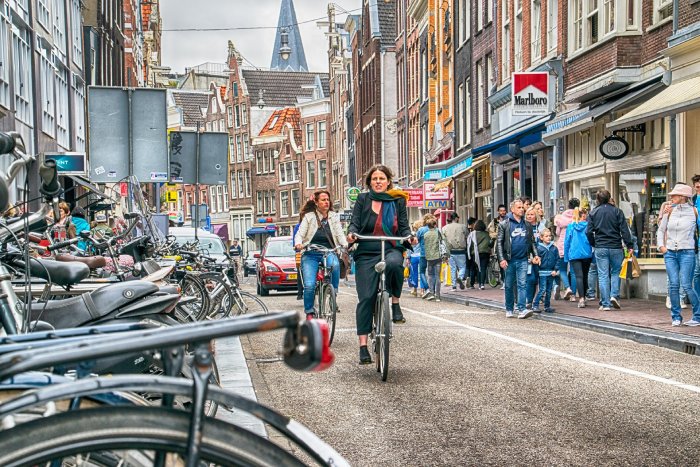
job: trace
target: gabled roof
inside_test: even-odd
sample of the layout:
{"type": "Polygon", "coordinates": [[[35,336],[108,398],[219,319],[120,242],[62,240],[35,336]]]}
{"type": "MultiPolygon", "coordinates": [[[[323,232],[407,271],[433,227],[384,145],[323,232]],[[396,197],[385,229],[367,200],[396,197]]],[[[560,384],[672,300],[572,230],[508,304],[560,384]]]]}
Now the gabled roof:
{"type": "Polygon", "coordinates": [[[175,90],[168,90],[171,94],[176,106],[182,109],[183,119],[183,125],[189,127],[196,126],[197,122],[204,124],[205,120],[202,110],[207,108],[209,103],[210,93],[206,92],[195,92],[175,90]]]}
{"type": "Polygon", "coordinates": [[[308,71],[308,67],[305,56],[303,45],[293,4],[293,0],[282,0],[271,62],[270,68],[273,70],[288,71],[308,71]],[[287,44],[291,51],[287,60],[283,60],[280,55],[281,41],[281,35],[284,30],[287,34],[287,44]]]}
{"type": "Polygon", "coordinates": [[[267,121],[258,135],[259,137],[272,136],[277,136],[282,135],[286,124],[289,123],[294,130],[294,138],[297,143],[301,143],[301,125],[300,123],[301,117],[299,109],[294,107],[287,107],[285,108],[274,111],[267,121]]]}
{"type": "Polygon", "coordinates": [[[381,35],[380,43],[384,46],[395,46],[396,32],[396,0],[378,0],[378,7],[379,27],[381,35]]]}
{"type": "Polygon", "coordinates": [[[327,73],[299,72],[289,72],[265,70],[242,69],[242,75],[253,106],[259,100],[259,91],[264,90],[263,98],[266,107],[278,108],[282,107],[293,106],[298,102],[298,98],[310,99],[314,97],[314,87],[317,77],[321,80],[324,96],[330,95],[329,86],[329,78],[327,73]]]}

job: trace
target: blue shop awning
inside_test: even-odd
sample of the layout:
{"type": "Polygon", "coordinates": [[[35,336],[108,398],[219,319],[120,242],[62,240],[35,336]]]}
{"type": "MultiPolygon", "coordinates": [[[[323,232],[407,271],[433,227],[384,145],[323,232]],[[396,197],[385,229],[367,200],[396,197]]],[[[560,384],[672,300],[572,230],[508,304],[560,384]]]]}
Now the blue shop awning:
{"type": "MultiPolygon", "coordinates": [[[[472,150],[472,156],[476,156],[492,152],[510,144],[517,143],[523,138],[529,135],[539,133],[541,138],[541,132],[545,129],[546,123],[552,118],[552,114],[539,118],[523,122],[518,126],[507,132],[501,135],[496,136],[493,140],[485,145],[476,148],[472,150]]],[[[525,146],[533,142],[528,141],[526,144],[521,144],[521,146],[525,146]]]]}
{"type": "Polygon", "coordinates": [[[276,226],[270,225],[264,227],[252,227],[246,232],[246,236],[251,237],[259,234],[264,235],[275,235],[276,231],[276,226]]]}

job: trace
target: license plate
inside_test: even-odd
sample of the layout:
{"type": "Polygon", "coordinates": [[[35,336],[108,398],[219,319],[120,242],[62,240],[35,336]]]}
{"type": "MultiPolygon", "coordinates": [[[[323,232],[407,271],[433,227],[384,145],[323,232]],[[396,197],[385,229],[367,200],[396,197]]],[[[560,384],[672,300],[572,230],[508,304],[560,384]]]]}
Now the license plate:
{"type": "Polygon", "coordinates": [[[296,280],[297,278],[297,274],[288,274],[287,277],[290,280],[296,280]]]}

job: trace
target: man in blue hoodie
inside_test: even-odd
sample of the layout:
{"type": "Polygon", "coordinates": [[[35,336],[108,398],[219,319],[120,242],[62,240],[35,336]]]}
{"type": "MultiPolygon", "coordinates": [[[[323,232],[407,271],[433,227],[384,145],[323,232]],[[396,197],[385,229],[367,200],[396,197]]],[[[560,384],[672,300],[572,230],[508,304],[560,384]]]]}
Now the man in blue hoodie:
{"type": "Polygon", "coordinates": [[[536,248],[532,225],[524,221],[524,209],[523,202],[518,199],[510,203],[511,212],[498,226],[498,232],[496,250],[501,269],[505,269],[505,289],[506,317],[511,319],[514,315],[515,296],[513,288],[517,285],[518,300],[517,302],[518,318],[523,319],[528,318],[533,315],[531,310],[526,310],[527,288],[527,279],[528,259],[532,254],[532,264],[540,265],[540,259],[536,248]]]}
{"type": "MultiPolygon", "coordinates": [[[[85,231],[90,232],[90,225],[85,218],[85,211],[79,206],[75,206],[71,213],[71,222],[75,227],[75,232],[76,236],[80,236],[81,232],[85,231]]],[[[88,246],[86,240],[82,240],[75,245],[82,250],[86,250],[88,246]]]]}

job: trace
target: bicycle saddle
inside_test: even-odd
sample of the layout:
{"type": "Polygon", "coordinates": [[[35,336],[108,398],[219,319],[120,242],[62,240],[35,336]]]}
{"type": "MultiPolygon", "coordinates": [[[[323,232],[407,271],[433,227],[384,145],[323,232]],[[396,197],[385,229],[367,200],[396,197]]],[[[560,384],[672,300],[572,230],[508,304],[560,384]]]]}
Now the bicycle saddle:
{"type": "Polygon", "coordinates": [[[87,265],[91,270],[102,268],[106,265],[106,258],[103,256],[88,256],[84,257],[65,254],[55,256],[56,261],[65,262],[79,262],[87,265]]]}
{"type": "Polygon", "coordinates": [[[32,258],[29,262],[31,275],[41,278],[61,286],[69,286],[77,284],[89,276],[90,272],[90,268],[85,264],[78,262],[61,262],[49,260],[37,259],[32,258]]]}

